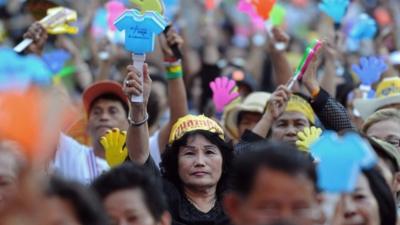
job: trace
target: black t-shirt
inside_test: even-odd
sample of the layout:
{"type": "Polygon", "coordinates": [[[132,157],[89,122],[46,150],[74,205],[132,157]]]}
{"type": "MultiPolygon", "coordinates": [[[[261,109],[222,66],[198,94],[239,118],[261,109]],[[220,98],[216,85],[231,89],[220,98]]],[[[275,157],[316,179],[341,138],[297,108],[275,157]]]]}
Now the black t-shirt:
{"type": "Polygon", "coordinates": [[[230,224],[228,218],[224,212],[220,201],[217,200],[215,205],[209,212],[205,213],[198,210],[192,203],[188,201],[184,194],[173,184],[166,179],[162,178],[159,170],[151,157],[150,156],[144,165],[146,167],[156,176],[160,177],[160,181],[162,184],[164,192],[168,202],[169,210],[172,216],[173,220],[172,224],[175,225],[226,225],[230,224]]]}

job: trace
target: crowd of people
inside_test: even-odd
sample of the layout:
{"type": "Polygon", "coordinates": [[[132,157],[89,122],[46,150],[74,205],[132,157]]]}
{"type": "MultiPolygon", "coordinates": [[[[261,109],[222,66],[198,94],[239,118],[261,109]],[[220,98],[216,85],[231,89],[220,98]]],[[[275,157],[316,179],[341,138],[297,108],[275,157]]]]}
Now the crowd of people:
{"type": "Polygon", "coordinates": [[[154,51],[147,54],[143,67],[126,48],[123,36],[110,22],[110,3],[129,9],[157,5],[158,0],[88,0],[84,1],[54,0],[16,1],[0,1],[0,186],[0,224],[9,225],[115,225],[393,225],[400,224],[400,34],[400,2],[396,0],[257,0],[163,0],[163,12],[170,25],[155,38],[154,51]],[[77,21],[54,33],[43,21],[48,9],[62,6],[77,13],[77,21]],[[275,6],[267,23],[242,8],[254,4],[254,14],[263,1],[275,6]],[[32,40],[23,51],[16,53],[12,48],[25,39],[32,40]]]}

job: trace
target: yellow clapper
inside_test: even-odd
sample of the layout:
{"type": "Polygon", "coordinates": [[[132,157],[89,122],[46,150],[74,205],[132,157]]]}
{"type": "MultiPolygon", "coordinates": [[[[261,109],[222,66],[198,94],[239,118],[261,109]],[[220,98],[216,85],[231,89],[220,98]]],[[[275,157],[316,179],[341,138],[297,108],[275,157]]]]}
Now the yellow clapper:
{"type": "Polygon", "coordinates": [[[308,152],[310,147],[313,143],[319,139],[322,132],[322,130],[313,126],[309,127],[305,127],[304,130],[297,133],[298,140],[296,141],[296,145],[299,150],[301,151],[308,152]]]}
{"type": "MultiPolygon", "coordinates": [[[[77,12],[71,9],[63,7],[55,7],[47,10],[47,16],[40,20],[39,23],[45,28],[48,33],[53,34],[74,34],[78,33],[78,28],[70,25],[71,22],[75,22],[77,19],[77,12]]],[[[21,52],[29,46],[33,41],[32,39],[25,39],[13,48],[15,52],[21,52]]]]}
{"type": "Polygon", "coordinates": [[[128,155],[128,151],[125,142],[126,144],[126,139],[127,133],[126,131],[122,131],[117,128],[113,128],[113,129],[107,131],[105,135],[104,136],[100,138],[100,142],[103,147],[105,151],[105,156],[106,160],[110,167],[114,167],[122,164],[126,159],[128,155]]]}

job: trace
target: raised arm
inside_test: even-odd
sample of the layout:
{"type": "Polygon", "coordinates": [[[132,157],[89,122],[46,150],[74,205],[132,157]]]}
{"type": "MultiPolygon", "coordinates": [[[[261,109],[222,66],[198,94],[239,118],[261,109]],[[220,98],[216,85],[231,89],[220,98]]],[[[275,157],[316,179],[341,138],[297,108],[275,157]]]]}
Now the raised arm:
{"type": "Polygon", "coordinates": [[[130,99],[132,95],[139,95],[143,92],[144,102],[140,103],[136,103],[130,102],[129,121],[130,125],[128,129],[126,143],[129,152],[129,156],[131,160],[141,165],[145,164],[149,157],[149,132],[147,122],[148,117],[147,110],[147,103],[149,98],[151,87],[151,80],[148,71],[147,64],[144,64],[143,69],[143,75],[138,71],[131,65],[127,66],[128,74],[124,82],[123,87],[125,93],[130,99]],[[140,76],[143,76],[143,86],[140,81],[140,80],[140,76]]]}
{"type": "Polygon", "coordinates": [[[274,76],[274,80],[276,85],[282,85],[286,84],[291,77],[293,73],[290,65],[288,61],[285,53],[285,49],[277,48],[278,43],[282,43],[287,47],[289,43],[289,36],[279,28],[274,27],[269,37],[268,44],[269,52],[274,72],[273,71],[274,76]]]}
{"type": "Polygon", "coordinates": [[[173,28],[170,28],[166,34],[164,39],[161,40],[161,44],[164,56],[164,60],[167,74],[168,88],[168,100],[170,108],[170,118],[168,122],[161,128],[160,133],[158,139],[159,148],[161,154],[164,150],[168,142],[170,131],[173,125],[179,118],[188,114],[188,108],[186,92],[184,81],[183,79],[182,64],[180,60],[176,59],[170,47],[176,45],[181,48],[183,44],[183,40],[173,28]]]}

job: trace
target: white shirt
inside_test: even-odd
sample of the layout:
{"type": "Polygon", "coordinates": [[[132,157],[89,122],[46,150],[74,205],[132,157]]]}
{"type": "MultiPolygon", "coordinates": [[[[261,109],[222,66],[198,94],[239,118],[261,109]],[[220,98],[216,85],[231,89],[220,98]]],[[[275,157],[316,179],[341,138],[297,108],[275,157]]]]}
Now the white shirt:
{"type": "Polygon", "coordinates": [[[98,176],[104,172],[110,169],[110,168],[106,161],[99,157],[95,156],[93,149],[81,144],[72,138],[64,134],[60,134],[59,143],[53,163],[52,168],[56,173],[66,179],[84,184],[89,184],[98,176]]]}
{"type": "Polygon", "coordinates": [[[158,130],[150,137],[149,142],[149,144],[150,154],[152,158],[157,166],[158,168],[161,161],[161,156],[159,142],[159,138],[160,130],[158,130]]]}

